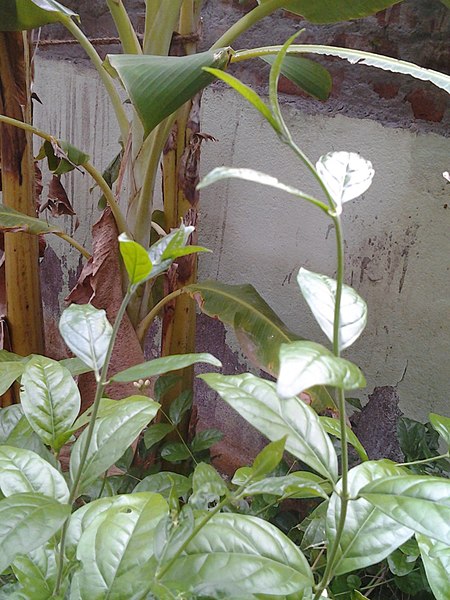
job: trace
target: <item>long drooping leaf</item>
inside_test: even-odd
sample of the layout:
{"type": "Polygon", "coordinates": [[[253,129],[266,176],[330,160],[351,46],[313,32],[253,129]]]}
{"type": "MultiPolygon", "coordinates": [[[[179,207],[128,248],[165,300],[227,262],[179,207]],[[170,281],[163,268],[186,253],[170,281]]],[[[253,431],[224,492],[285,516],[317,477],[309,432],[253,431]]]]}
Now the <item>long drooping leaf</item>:
{"type": "Polygon", "coordinates": [[[31,426],[41,438],[45,444],[58,451],[71,436],[71,429],[80,409],[81,400],[79,391],[69,370],[56,361],[37,355],[26,364],[22,379],[21,402],[26,416],[31,426]]]}
{"type": "Polygon", "coordinates": [[[200,362],[210,364],[216,367],[222,367],[221,362],[209,353],[193,353],[195,354],[174,355],[155,359],[129,368],[114,375],[110,380],[118,382],[130,382],[157,376],[164,374],[190,366],[200,362]]]}
{"type": "Polygon", "coordinates": [[[77,14],[54,0],[2,0],[0,27],[0,31],[19,31],[37,28],[50,23],[54,23],[60,21],[62,17],[77,17],[77,14]]]}
{"type": "Polygon", "coordinates": [[[25,493],[13,495],[0,501],[0,543],[1,547],[0,560],[0,572],[4,571],[13,561],[17,555],[27,553],[42,545],[56,533],[70,513],[71,509],[69,505],[64,505],[51,498],[32,493],[25,493]]]}
{"type": "Polygon", "coordinates": [[[45,220],[29,216],[4,205],[0,203],[0,229],[4,231],[16,232],[20,231],[37,235],[53,233],[60,234],[65,232],[59,228],[49,223],[45,220]]]}
{"type": "Polygon", "coordinates": [[[298,398],[280,399],[276,392],[276,387],[274,383],[266,381],[248,373],[237,376],[226,376],[209,373],[201,376],[211,388],[218,392],[224,401],[236,410],[241,416],[272,441],[279,440],[287,435],[286,450],[328,479],[336,481],[338,469],[336,453],[328,436],[323,429],[316,412],[298,398]]]}
{"type": "MultiPolygon", "coordinates": [[[[350,500],[348,504],[345,525],[339,544],[335,565],[335,574],[343,574],[379,562],[413,535],[413,531],[406,527],[399,526],[397,522],[362,498],[350,500]]],[[[379,461],[377,462],[366,462],[350,470],[348,481],[350,498],[357,498],[360,489],[369,482],[404,472],[391,461],[379,461]]],[[[330,545],[335,540],[341,509],[341,500],[338,493],[334,493],[331,497],[327,513],[327,535],[330,545]]],[[[337,492],[341,488],[339,482],[337,492]]]]}
{"type": "Polygon", "coordinates": [[[426,537],[426,536],[417,533],[416,536],[428,581],[436,600],[450,600],[450,587],[449,583],[450,563],[450,551],[449,546],[426,537]]]}
{"type": "Polygon", "coordinates": [[[309,565],[298,547],[275,527],[264,520],[248,516],[233,514],[216,514],[189,543],[183,553],[177,557],[161,581],[168,587],[177,588],[177,582],[182,582],[195,593],[216,597],[247,598],[256,594],[269,594],[284,595],[293,594],[299,598],[303,597],[303,593],[310,590],[314,581],[309,565]]]}
{"type": "Polygon", "coordinates": [[[357,19],[374,14],[386,8],[402,1],[403,0],[353,0],[350,2],[347,0],[315,0],[312,2],[309,0],[288,0],[283,6],[285,9],[300,15],[312,22],[319,23],[333,23],[353,19],[357,19]]]}
{"type": "Polygon", "coordinates": [[[69,490],[62,474],[35,453],[31,451],[13,447],[0,445],[0,488],[5,497],[20,493],[34,492],[54,499],[62,503],[67,503],[69,496],[69,490]]]}
{"type": "Polygon", "coordinates": [[[203,67],[225,68],[229,61],[230,53],[228,49],[221,49],[180,57],[167,56],[131,55],[108,55],[106,63],[107,68],[113,69],[119,76],[144,126],[146,136],[161,122],[213,81],[214,77],[204,71],[203,67]]]}
{"type": "MultiPolygon", "coordinates": [[[[327,100],[331,92],[332,84],[332,79],[330,73],[321,65],[313,61],[299,57],[290,56],[286,56],[282,62],[281,73],[291,81],[297,85],[303,90],[312,96],[321,100],[327,100]]],[[[263,59],[271,65],[276,59],[272,56],[268,56],[263,59]]]]}

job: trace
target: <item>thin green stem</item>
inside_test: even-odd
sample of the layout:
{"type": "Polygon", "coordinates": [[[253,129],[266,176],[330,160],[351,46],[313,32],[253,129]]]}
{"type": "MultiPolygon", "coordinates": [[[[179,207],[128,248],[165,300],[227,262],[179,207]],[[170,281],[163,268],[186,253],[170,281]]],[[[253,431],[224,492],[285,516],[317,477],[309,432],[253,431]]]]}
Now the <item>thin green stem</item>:
{"type": "Polygon", "coordinates": [[[107,0],[107,5],[115,24],[122,46],[124,53],[129,54],[142,54],[142,50],[137,36],[127,12],[123,4],[122,0],[107,0]]]}
{"type": "Polygon", "coordinates": [[[62,232],[55,232],[56,235],[62,239],[66,241],[71,245],[77,250],[88,260],[91,258],[91,254],[80,244],[73,238],[69,235],[62,232]]]}
{"type": "Polygon", "coordinates": [[[85,51],[96,69],[111,100],[114,109],[121,133],[123,141],[127,139],[129,128],[129,121],[124,108],[122,101],[111,77],[104,67],[101,59],[94,47],[86,36],[71,18],[63,15],[60,21],[79,43],[85,51]]]}
{"type": "Polygon", "coordinates": [[[170,0],[170,2],[161,2],[161,0],[146,0],[146,7],[145,30],[143,45],[143,50],[145,54],[167,55],[169,51],[173,32],[178,21],[180,10],[183,0],[170,0]]]}
{"type": "Polygon", "coordinates": [[[184,439],[178,428],[173,422],[170,418],[168,414],[161,408],[159,410],[163,416],[167,419],[168,423],[173,427],[181,442],[189,454],[193,462],[197,467],[198,463],[193,453],[184,439]]]}
{"type": "MultiPolygon", "coordinates": [[[[134,292],[134,287],[130,285],[123,300],[116,316],[112,331],[103,366],[100,374],[96,373],[97,381],[96,392],[91,415],[89,425],[86,431],[86,437],[81,454],[78,468],[71,486],[68,504],[71,505],[78,496],[78,489],[81,479],[88,454],[94,431],[95,423],[100,405],[100,401],[103,396],[104,391],[107,384],[107,378],[109,366],[117,334],[128,304],[134,292]]],[[[66,536],[68,523],[68,518],[62,529],[58,560],[58,572],[54,591],[54,595],[58,594],[61,588],[64,563],[64,556],[66,536]]]]}
{"type": "Polygon", "coordinates": [[[140,343],[142,344],[145,338],[147,331],[154,319],[165,305],[186,291],[182,288],[176,290],[161,299],[141,321],[138,325],[136,329],[136,334],[140,343]]]}
{"type": "Polygon", "coordinates": [[[398,466],[407,466],[405,467],[423,464],[427,464],[433,462],[443,459],[449,459],[450,457],[450,452],[446,452],[445,454],[440,455],[425,459],[402,463],[399,463],[398,466]]]}

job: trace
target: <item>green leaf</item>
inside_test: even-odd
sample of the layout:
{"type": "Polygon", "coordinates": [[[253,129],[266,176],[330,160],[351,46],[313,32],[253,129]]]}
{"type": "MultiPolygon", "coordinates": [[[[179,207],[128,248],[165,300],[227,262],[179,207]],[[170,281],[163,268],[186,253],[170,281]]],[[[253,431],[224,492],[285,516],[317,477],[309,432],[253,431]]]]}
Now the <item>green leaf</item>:
{"type": "Polygon", "coordinates": [[[203,510],[207,510],[215,505],[220,501],[221,497],[228,495],[229,490],[226,484],[222,478],[212,466],[204,463],[199,463],[194,470],[192,482],[193,493],[189,499],[189,503],[194,509],[203,510]]]}
{"type": "Polygon", "coordinates": [[[77,17],[77,14],[54,0],[2,0],[2,19],[0,25],[0,31],[19,31],[37,28],[47,24],[61,21],[63,17],[77,17]]]}
{"type": "Polygon", "coordinates": [[[406,555],[399,549],[397,549],[387,557],[389,569],[394,575],[402,577],[410,573],[415,567],[415,559],[411,560],[411,557],[406,555]]]}
{"type": "Polygon", "coordinates": [[[245,494],[250,496],[258,494],[268,494],[281,497],[290,498],[315,498],[320,497],[328,500],[328,496],[320,484],[324,481],[313,473],[301,472],[296,472],[285,476],[277,477],[268,477],[251,483],[245,487],[245,494]]]}
{"type": "MultiPolygon", "coordinates": [[[[78,494],[116,462],[137,437],[141,431],[156,414],[160,405],[143,396],[133,396],[116,402],[116,408],[106,416],[96,420],[91,441],[79,484],[78,494]]],[[[72,483],[80,467],[80,461],[87,438],[87,430],[84,430],[73,446],[70,461],[70,472],[72,483]]]]}
{"type": "Polygon", "coordinates": [[[210,364],[217,367],[222,367],[221,362],[210,354],[206,353],[195,353],[193,354],[184,354],[158,358],[129,368],[114,375],[110,380],[117,382],[129,382],[149,378],[187,367],[199,362],[210,364]]]}
{"type": "Polygon", "coordinates": [[[419,545],[420,551],[428,582],[434,595],[437,600],[450,600],[450,588],[449,584],[450,562],[450,554],[448,545],[443,544],[420,534],[416,534],[417,541],[419,545]]]}
{"type": "Polygon", "coordinates": [[[44,444],[39,436],[34,431],[31,427],[26,417],[23,415],[10,432],[5,442],[7,445],[32,451],[33,452],[54,466],[59,468],[59,464],[53,455],[44,444]]]}
{"type": "MultiPolygon", "coordinates": [[[[270,523],[255,517],[233,514],[216,514],[201,528],[199,532],[189,543],[182,554],[176,558],[172,565],[161,579],[166,586],[176,588],[178,581],[188,585],[192,592],[210,595],[222,594],[228,598],[247,597],[251,594],[272,594],[281,595],[296,594],[300,599],[302,592],[310,591],[314,581],[309,565],[301,552],[289,539],[270,523]],[[226,564],[226,577],[224,577],[224,568],[226,564]]],[[[201,514],[196,521],[203,519],[201,514]]]]}
{"type": "Polygon", "coordinates": [[[190,445],[192,452],[195,453],[201,452],[209,449],[223,439],[223,433],[216,429],[212,428],[210,429],[206,429],[199,432],[195,435],[190,445]]]}
{"type": "Polygon", "coordinates": [[[41,160],[47,157],[48,169],[56,175],[67,173],[89,162],[90,156],[71,144],[65,141],[52,138],[52,142],[45,140],[35,160],[41,160]]]}
{"type": "Polygon", "coordinates": [[[79,600],[91,600],[95,598],[129,598],[142,599],[146,597],[146,584],[151,578],[147,561],[153,556],[153,546],[152,539],[157,525],[167,513],[167,503],[159,494],[143,493],[123,496],[121,501],[114,501],[103,512],[98,512],[94,518],[88,512],[83,515],[82,524],[83,530],[77,548],[77,558],[81,563],[81,568],[76,574],[79,600]]]}
{"type": "MultiPolygon", "coordinates": [[[[109,398],[101,398],[100,401],[97,413],[97,418],[101,418],[110,414],[114,411],[117,405],[117,401],[109,398]]],[[[93,407],[91,406],[80,415],[75,422],[72,427],[73,431],[80,429],[86,425],[90,422],[92,413],[93,407]]]]}
{"type": "Polygon", "coordinates": [[[60,332],[65,342],[72,352],[86,364],[98,373],[103,365],[105,360],[107,351],[112,334],[112,328],[106,317],[106,312],[102,309],[98,309],[88,304],[84,305],[71,304],[62,314],[59,325],[60,332]]]}
{"type": "MultiPolygon", "coordinates": [[[[336,281],[326,276],[301,268],[297,278],[301,291],[317,322],[329,340],[333,343],[333,335],[336,289],[336,281]]],[[[340,314],[339,341],[339,348],[342,350],[352,345],[361,334],[367,324],[367,306],[364,300],[351,287],[344,284],[342,290],[340,314]]]]}
{"type": "Polygon", "coordinates": [[[75,376],[90,372],[93,370],[82,362],[79,358],[73,357],[74,358],[69,358],[59,361],[62,366],[68,369],[73,376],[75,376]]]}
{"type": "Polygon", "coordinates": [[[441,0],[442,3],[448,8],[450,8],[450,0],[441,0]]]}
{"type": "Polygon", "coordinates": [[[160,452],[161,458],[169,462],[174,462],[176,463],[191,458],[191,454],[189,450],[183,443],[179,442],[168,442],[162,447],[160,452]]]}
{"type": "Polygon", "coordinates": [[[193,400],[193,395],[192,390],[185,390],[180,393],[176,399],[171,402],[169,410],[169,419],[174,425],[178,425],[181,421],[183,416],[191,408],[193,400]]]}
{"type": "Polygon", "coordinates": [[[14,573],[21,585],[20,591],[22,595],[21,598],[31,598],[34,600],[47,600],[52,597],[54,587],[56,582],[57,574],[57,565],[55,549],[50,543],[40,547],[26,555],[21,555],[16,558],[12,566],[14,573]]]}
{"type": "MultiPolygon", "coordinates": [[[[330,417],[320,416],[320,421],[323,427],[327,433],[341,439],[341,431],[340,424],[338,420],[330,417]]],[[[347,437],[347,441],[354,447],[362,461],[366,461],[369,460],[368,456],[364,448],[359,440],[350,427],[347,426],[346,429],[347,437]]]]}
{"type": "Polygon", "coordinates": [[[450,447],[450,418],[439,415],[434,413],[429,413],[429,420],[434,429],[438,432],[448,447],[450,447]]]}
{"type": "Polygon", "coordinates": [[[367,597],[357,590],[353,590],[351,600],[369,600],[367,597]]]}
{"type": "MultiPolygon", "coordinates": [[[[350,470],[348,477],[348,488],[351,499],[348,504],[345,524],[337,553],[335,567],[335,574],[340,575],[380,562],[412,536],[413,531],[406,527],[401,526],[389,515],[385,514],[363,498],[359,498],[361,488],[371,481],[382,481],[388,477],[402,473],[405,471],[390,461],[386,461],[366,462],[350,470]]],[[[327,536],[330,545],[334,542],[341,512],[341,500],[339,494],[342,485],[339,481],[336,491],[330,499],[326,522],[327,536]]]]}
{"type": "Polygon", "coordinates": [[[361,496],[385,513],[390,515],[399,523],[427,536],[450,546],[450,480],[438,477],[405,475],[405,476],[388,477],[365,486],[360,492],[361,496]]]}
{"type": "Polygon", "coordinates": [[[25,366],[23,363],[18,362],[14,361],[15,362],[0,362],[0,395],[4,394],[18,378],[20,378],[24,370],[25,366]]]}
{"type": "Polygon", "coordinates": [[[219,79],[223,81],[238,92],[242,97],[255,107],[258,111],[267,121],[270,124],[277,134],[281,133],[279,125],[276,119],[267,105],[263,101],[255,91],[235,77],[225,72],[218,69],[205,68],[204,70],[219,79]]]}
{"type": "Polygon", "coordinates": [[[20,396],[24,412],[32,428],[41,438],[46,445],[50,446],[58,452],[72,434],[71,428],[80,410],[81,400],[79,391],[69,371],[59,363],[45,357],[36,356],[27,363],[22,378],[22,388],[20,396]]]}
{"type": "Polygon", "coordinates": [[[143,124],[146,136],[160,123],[213,81],[213,77],[204,71],[203,67],[225,68],[231,55],[228,48],[213,51],[209,51],[181,57],[169,56],[131,55],[108,55],[106,61],[106,68],[112,68],[118,74],[143,124]]]}
{"type": "Polygon", "coordinates": [[[134,488],[133,493],[146,491],[157,492],[167,499],[173,487],[175,489],[179,497],[184,497],[189,493],[192,487],[191,480],[185,476],[175,473],[164,471],[159,473],[153,474],[146,477],[134,488]]]}
{"type": "Polygon", "coordinates": [[[279,395],[286,398],[294,396],[315,385],[328,385],[346,390],[351,390],[363,387],[367,384],[359,368],[349,361],[338,357],[321,345],[313,342],[299,341],[281,345],[280,353],[280,371],[277,383],[277,391],[279,395]]]}
{"type": "Polygon", "coordinates": [[[316,169],[332,198],[335,204],[335,211],[337,215],[341,214],[343,204],[362,195],[370,187],[375,172],[370,161],[366,160],[356,153],[352,152],[338,151],[340,152],[332,152],[320,157],[316,165],[316,169]]]}
{"type": "Polygon", "coordinates": [[[24,493],[11,496],[0,501],[0,544],[2,550],[0,554],[0,572],[4,571],[14,560],[20,554],[26,554],[42,545],[59,530],[70,513],[70,506],[61,504],[55,500],[38,494],[24,493]]]}
{"type": "Polygon", "coordinates": [[[167,434],[171,432],[174,428],[171,424],[167,423],[158,423],[148,427],[144,434],[144,443],[146,448],[148,449],[162,440],[167,434]]]}
{"type": "MultiPolygon", "coordinates": [[[[323,101],[327,100],[331,92],[332,84],[332,79],[328,70],[321,65],[311,60],[300,57],[285,56],[282,63],[281,69],[281,73],[308,94],[318,99],[323,101]]],[[[266,56],[262,59],[271,65],[275,62],[275,57],[271,56],[266,56]]]]}
{"type": "Polygon", "coordinates": [[[23,410],[21,404],[16,404],[0,409],[0,444],[7,443],[8,438],[13,430],[17,426],[19,422],[24,416],[23,410]]]}
{"type": "Polygon", "coordinates": [[[130,239],[126,234],[122,233],[119,237],[119,247],[131,285],[136,285],[145,281],[150,277],[153,266],[147,251],[139,244],[130,239]]]}
{"type": "Polygon", "coordinates": [[[32,492],[53,498],[62,503],[67,503],[69,498],[69,491],[63,475],[46,461],[33,452],[28,450],[0,445],[0,489],[6,498],[14,494],[32,492]]]}
{"type": "Polygon", "coordinates": [[[54,233],[59,234],[64,233],[63,230],[53,224],[49,223],[45,220],[29,216],[4,205],[0,203],[0,228],[2,231],[17,232],[23,232],[35,235],[54,233]]]}
{"type": "Polygon", "coordinates": [[[252,467],[252,474],[254,478],[263,476],[273,471],[278,466],[282,459],[285,449],[287,439],[286,435],[280,439],[273,441],[266,446],[254,459],[252,467]]]}
{"type": "Polygon", "coordinates": [[[218,392],[224,401],[236,410],[241,416],[272,441],[278,440],[287,435],[286,450],[331,481],[336,481],[338,471],[336,453],[329,438],[321,426],[318,415],[307,405],[297,397],[281,400],[277,394],[275,384],[261,379],[251,374],[244,374],[237,376],[225,376],[211,373],[200,376],[211,388],[218,392]]]}
{"type": "Polygon", "coordinates": [[[27,362],[29,359],[29,357],[25,357],[3,349],[1,349],[0,352],[0,363],[3,362],[27,362]]]}
{"type": "Polygon", "coordinates": [[[402,0],[353,0],[349,4],[348,0],[315,0],[313,3],[308,0],[288,0],[282,5],[285,9],[300,15],[306,19],[314,23],[333,23],[341,21],[347,21],[351,19],[357,19],[374,14],[388,7],[400,2],[402,0]]]}

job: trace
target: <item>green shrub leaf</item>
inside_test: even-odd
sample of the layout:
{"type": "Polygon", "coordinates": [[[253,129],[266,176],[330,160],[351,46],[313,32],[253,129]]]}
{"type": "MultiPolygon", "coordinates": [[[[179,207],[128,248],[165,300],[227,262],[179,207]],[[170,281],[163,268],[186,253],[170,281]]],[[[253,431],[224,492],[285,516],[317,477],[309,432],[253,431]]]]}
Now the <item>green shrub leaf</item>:
{"type": "Polygon", "coordinates": [[[157,492],[167,499],[174,487],[179,498],[180,497],[186,496],[193,486],[190,479],[177,473],[162,471],[162,472],[150,475],[146,477],[134,488],[133,493],[146,491],[157,492]]]}
{"type": "Polygon", "coordinates": [[[77,14],[54,0],[2,0],[2,19],[0,23],[0,31],[17,31],[33,29],[48,24],[60,21],[62,17],[77,17],[77,14]]]}
{"type": "MultiPolygon", "coordinates": [[[[320,416],[320,421],[322,425],[327,433],[341,439],[341,430],[339,421],[335,418],[320,416]]],[[[347,438],[348,443],[354,447],[362,461],[366,461],[369,460],[366,452],[364,448],[351,428],[347,426],[346,428],[347,438]]]]}
{"type": "Polygon", "coordinates": [[[450,418],[439,415],[434,413],[429,413],[429,420],[434,429],[437,431],[449,448],[450,446],[450,418]]]}
{"type": "Polygon", "coordinates": [[[431,539],[421,534],[416,534],[416,536],[427,578],[430,587],[437,600],[450,600],[450,588],[449,584],[450,562],[450,551],[449,546],[431,539]]]}
{"type": "Polygon", "coordinates": [[[357,19],[374,14],[388,7],[400,2],[402,0],[352,0],[352,3],[347,0],[315,0],[313,3],[308,0],[288,0],[283,6],[285,9],[300,15],[312,22],[317,23],[333,23],[353,19],[357,19]]]}
{"type": "Polygon", "coordinates": [[[139,244],[130,239],[126,234],[121,234],[119,237],[119,247],[131,285],[135,285],[143,282],[150,277],[153,266],[147,251],[139,244]]]}
{"type": "Polygon", "coordinates": [[[222,366],[220,361],[210,354],[206,353],[195,353],[191,354],[173,355],[152,360],[129,368],[114,375],[110,380],[118,382],[129,382],[149,378],[187,367],[200,362],[206,363],[218,367],[222,366]]]}

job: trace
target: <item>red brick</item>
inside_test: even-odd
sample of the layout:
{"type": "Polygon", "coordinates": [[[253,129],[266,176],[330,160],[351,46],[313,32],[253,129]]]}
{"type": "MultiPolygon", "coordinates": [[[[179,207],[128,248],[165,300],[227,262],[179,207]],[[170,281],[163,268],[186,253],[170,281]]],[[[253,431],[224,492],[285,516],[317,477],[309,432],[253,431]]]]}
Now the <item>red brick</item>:
{"type": "Polygon", "coordinates": [[[416,119],[424,120],[434,122],[440,122],[443,118],[446,106],[446,102],[445,99],[429,90],[422,88],[416,88],[406,96],[406,100],[410,102],[413,113],[416,119]]]}

